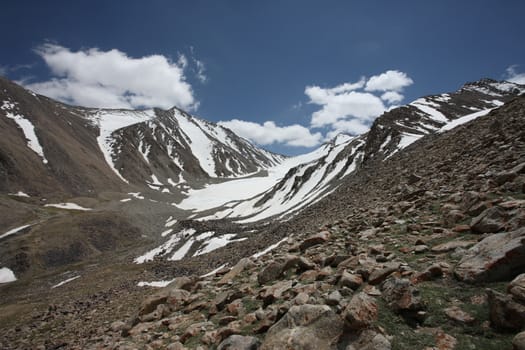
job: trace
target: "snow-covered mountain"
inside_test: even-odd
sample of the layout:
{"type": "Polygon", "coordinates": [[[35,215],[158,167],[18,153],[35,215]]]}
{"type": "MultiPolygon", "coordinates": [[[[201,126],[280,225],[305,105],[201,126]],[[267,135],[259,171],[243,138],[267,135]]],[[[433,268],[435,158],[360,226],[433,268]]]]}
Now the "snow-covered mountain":
{"type": "MultiPolygon", "coordinates": [[[[308,155],[292,158],[269,170],[276,180],[275,184],[269,188],[258,184],[257,178],[241,184],[249,188],[260,188],[264,190],[241,199],[228,198],[218,202],[196,201],[191,197],[207,198],[206,192],[228,192],[225,187],[213,186],[205,191],[197,191],[181,203],[180,207],[206,213],[201,220],[229,218],[241,223],[253,222],[271,217],[284,218],[321,199],[333,191],[341,184],[341,180],[358,168],[374,161],[384,161],[426,135],[447,130],[484,115],[525,91],[525,86],[508,82],[499,82],[488,78],[475,82],[466,84],[456,92],[422,97],[404,106],[390,110],[377,118],[368,132],[354,137],[342,134],[308,155]]],[[[228,185],[233,188],[233,183],[228,185]]]]}
{"type": "Polygon", "coordinates": [[[124,191],[131,186],[140,190],[158,190],[164,193],[180,192],[212,182],[252,175],[282,162],[285,157],[260,149],[222,126],[199,119],[175,108],[166,111],[158,109],[141,111],[85,108],[69,106],[35,94],[4,79],[0,79],[0,192],[15,193],[19,191],[41,195],[52,193],[61,193],[73,195],[90,195],[104,191],[124,191]]]}
{"type": "Polygon", "coordinates": [[[285,157],[265,151],[257,147],[222,126],[202,120],[176,108],[165,111],[157,109],[145,111],[111,110],[89,111],[86,117],[99,127],[100,133],[97,140],[107,162],[117,176],[125,182],[131,182],[135,184],[145,184],[152,189],[167,193],[192,187],[198,182],[205,183],[213,179],[224,179],[241,177],[253,174],[280,163],[285,157]]]}
{"type": "Polygon", "coordinates": [[[486,79],[465,85],[456,92],[425,97],[386,112],[375,121],[368,132],[358,136],[340,135],[308,154],[288,158],[260,149],[227,129],[192,116],[178,109],[141,111],[96,109],[69,106],[30,92],[4,79],[0,79],[0,205],[7,214],[0,216],[0,253],[17,272],[28,266],[71,263],[80,256],[88,256],[131,243],[140,246],[140,253],[133,256],[136,262],[144,262],[159,256],[177,260],[210,252],[234,241],[249,239],[251,229],[229,223],[247,224],[262,221],[285,220],[338,189],[355,170],[373,166],[374,162],[395,161],[404,149],[427,135],[442,132],[486,114],[525,91],[525,86],[486,79]],[[27,241],[32,237],[46,238],[36,245],[27,241]],[[60,262],[45,260],[56,255],[59,250],[60,262]],[[231,219],[211,224],[209,219],[231,219]],[[63,214],[68,210],[76,210],[74,215],[63,214]],[[209,222],[182,221],[186,218],[209,222]],[[79,237],[91,237],[87,242],[79,237]]]}

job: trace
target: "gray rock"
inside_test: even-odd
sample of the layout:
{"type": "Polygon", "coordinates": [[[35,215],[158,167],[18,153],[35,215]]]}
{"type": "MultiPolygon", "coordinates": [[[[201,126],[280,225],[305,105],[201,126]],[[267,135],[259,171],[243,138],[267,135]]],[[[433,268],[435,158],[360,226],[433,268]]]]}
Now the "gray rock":
{"type": "Polygon", "coordinates": [[[382,334],[370,329],[361,332],[358,338],[350,343],[346,348],[346,350],[391,350],[391,344],[389,340],[382,334]]]}
{"type": "Polygon", "coordinates": [[[519,275],[513,280],[511,282],[508,287],[508,291],[515,299],[521,301],[519,302],[525,303],[525,273],[519,275]]]}
{"type": "Polygon", "coordinates": [[[258,338],[250,336],[232,335],[227,338],[221,342],[217,348],[217,350],[256,350],[260,347],[260,342],[258,338]]]}
{"type": "Polygon", "coordinates": [[[341,293],[337,290],[335,290],[327,296],[326,300],[326,304],[334,306],[339,305],[342,299],[342,297],[341,293]]]}
{"type": "Polygon", "coordinates": [[[374,269],[370,275],[368,279],[369,284],[375,285],[379,284],[384,281],[387,277],[398,270],[400,266],[400,263],[389,263],[383,268],[374,269]]]}
{"type": "Polygon", "coordinates": [[[455,276],[459,279],[466,282],[472,283],[502,281],[509,280],[521,272],[525,271],[525,228],[520,229],[512,232],[494,234],[484,239],[468,250],[463,258],[459,262],[454,271],[455,276]]]}
{"type": "Polygon", "coordinates": [[[499,232],[503,230],[505,226],[505,211],[498,207],[492,207],[485,210],[480,214],[476,217],[472,219],[470,226],[471,226],[471,231],[475,233],[494,233],[499,232]]]}
{"type": "Polygon", "coordinates": [[[324,350],[333,349],[339,338],[343,334],[344,324],[342,320],[329,306],[323,305],[313,305],[308,304],[299,306],[292,306],[286,314],[275,324],[267,332],[260,350],[283,349],[287,349],[324,350]]]}
{"type": "Polygon", "coordinates": [[[217,282],[218,285],[222,285],[230,283],[233,279],[248,267],[252,266],[255,264],[248,258],[243,258],[227,273],[217,282]]]}
{"type": "Polygon", "coordinates": [[[270,282],[274,281],[280,277],[283,271],[284,266],[284,262],[272,261],[264,268],[262,270],[258,275],[257,278],[260,285],[263,285],[269,282],[270,282]]]}
{"type": "Polygon", "coordinates": [[[363,282],[363,278],[360,275],[356,274],[352,274],[344,270],[341,275],[339,282],[341,286],[350,288],[354,290],[355,290],[361,286],[363,282]]]}

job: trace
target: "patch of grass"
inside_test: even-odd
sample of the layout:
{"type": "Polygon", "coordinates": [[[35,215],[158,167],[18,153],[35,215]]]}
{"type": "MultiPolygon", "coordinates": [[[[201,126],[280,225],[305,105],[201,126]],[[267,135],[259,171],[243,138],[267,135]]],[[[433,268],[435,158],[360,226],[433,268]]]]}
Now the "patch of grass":
{"type": "Polygon", "coordinates": [[[262,305],[261,301],[255,299],[251,297],[247,296],[242,299],[243,306],[247,313],[250,313],[255,311],[262,305]]]}
{"type": "Polygon", "coordinates": [[[376,324],[386,330],[386,333],[394,336],[392,343],[392,350],[421,349],[433,346],[435,343],[433,336],[429,334],[417,333],[414,328],[412,328],[406,324],[403,318],[391,311],[384,301],[378,300],[380,310],[376,324]]]}

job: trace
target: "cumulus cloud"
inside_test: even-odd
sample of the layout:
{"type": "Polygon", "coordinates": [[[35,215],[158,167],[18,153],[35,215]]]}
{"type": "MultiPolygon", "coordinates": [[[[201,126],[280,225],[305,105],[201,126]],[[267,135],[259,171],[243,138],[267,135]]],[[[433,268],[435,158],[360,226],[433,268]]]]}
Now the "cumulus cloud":
{"type": "Polygon", "coordinates": [[[318,86],[306,86],[305,93],[309,99],[309,103],[321,106],[319,110],[313,112],[311,116],[310,127],[315,128],[329,128],[326,138],[331,138],[341,132],[353,134],[360,134],[367,131],[372,121],[384,112],[390,109],[403,100],[404,96],[401,93],[405,87],[413,84],[413,80],[405,73],[395,70],[390,70],[383,73],[369,78],[363,77],[357,82],[344,83],[330,88],[325,88],[318,86]]]}
{"type": "Polygon", "coordinates": [[[518,65],[514,65],[509,67],[506,69],[506,80],[512,82],[519,84],[525,84],[525,73],[518,73],[517,70],[518,65]]]}
{"type": "Polygon", "coordinates": [[[297,147],[312,147],[318,145],[323,138],[320,132],[312,134],[309,129],[301,125],[295,124],[287,126],[278,126],[272,121],[267,121],[261,124],[253,122],[235,119],[228,121],[224,121],[217,123],[232,130],[237,134],[250,140],[260,145],[269,145],[277,143],[297,147]]]}
{"type": "Polygon", "coordinates": [[[373,76],[367,81],[365,89],[367,91],[394,91],[398,92],[403,90],[404,88],[413,84],[413,81],[406,73],[395,70],[389,70],[381,74],[373,76]]]}
{"type": "Polygon", "coordinates": [[[35,52],[42,57],[54,76],[49,81],[26,83],[26,87],[36,92],[68,103],[92,107],[125,108],[145,108],[158,107],[167,109],[176,106],[189,110],[196,109],[198,105],[191,86],[186,80],[185,71],[188,61],[184,55],[180,55],[177,62],[171,62],[169,58],[162,55],[152,55],[139,58],[134,58],[116,49],[105,51],[94,48],[76,51],[54,44],[46,44],[37,48],[35,52]]]}
{"type": "Polygon", "coordinates": [[[390,104],[397,103],[403,100],[404,96],[401,94],[395,91],[387,91],[381,95],[381,99],[385,101],[390,104]]]}

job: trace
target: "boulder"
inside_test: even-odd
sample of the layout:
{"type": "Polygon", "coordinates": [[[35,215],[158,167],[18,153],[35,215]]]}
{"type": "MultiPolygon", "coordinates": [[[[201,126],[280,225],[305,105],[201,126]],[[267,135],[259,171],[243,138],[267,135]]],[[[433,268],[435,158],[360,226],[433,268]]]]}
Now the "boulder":
{"type": "Polygon", "coordinates": [[[323,305],[308,305],[292,306],[286,314],[275,324],[269,329],[261,346],[260,350],[281,349],[299,349],[324,350],[333,349],[343,332],[344,328],[344,324],[342,320],[329,306],[323,305]]]}
{"type": "Polygon", "coordinates": [[[280,277],[283,271],[284,266],[284,262],[272,261],[264,268],[262,270],[257,276],[258,282],[261,285],[274,281],[280,277]]]}
{"type": "Polygon", "coordinates": [[[346,350],[391,350],[391,344],[389,340],[382,334],[375,331],[371,329],[368,329],[361,332],[358,338],[350,343],[346,348],[346,350]]]}
{"type": "Polygon", "coordinates": [[[256,350],[260,347],[260,342],[258,338],[250,336],[232,335],[227,338],[221,342],[217,348],[217,350],[256,350]]]}
{"type": "Polygon", "coordinates": [[[317,245],[322,244],[328,241],[330,237],[330,233],[327,231],[322,231],[307,237],[299,246],[299,250],[303,251],[313,246],[317,245]]]}
{"type": "Polygon", "coordinates": [[[475,320],[470,314],[464,311],[460,308],[457,306],[454,306],[444,309],[444,311],[447,317],[452,320],[458,323],[463,324],[470,324],[474,322],[475,320]]]}
{"type": "Polygon", "coordinates": [[[503,230],[505,226],[505,217],[506,215],[504,210],[498,207],[492,207],[485,210],[480,214],[476,217],[472,219],[470,226],[471,226],[471,231],[475,233],[494,233],[499,232],[503,230]]]}
{"type": "Polygon", "coordinates": [[[525,227],[515,231],[495,234],[484,239],[468,250],[463,258],[459,262],[454,271],[455,276],[461,280],[470,283],[489,282],[510,280],[517,275],[525,271],[525,227]]]}
{"type": "Polygon", "coordinates": [[[420,282],[433,280],[442,276],[443,275],[443,271],[442,267],[438,264],[436,263],[428,267],[423,271],[415,275],[411,280],[414,283],[418,283],[420,282]]]}
{"type": "Polygon", "coordinates": [[[475,242],[477,241],[463,241],[460,240],[456,241],[451,241],[433,246],[431,249],[432,252],[437,253],[445,253],[454,250],[458,248],[467,248],[477,243],[475,242]]]}
{"type": "Polygon", "coordinates": [[[500,330],[521,331],[525,326],[525,305],[517,302],[513,299],[511,295],[507,295],[488,289],[487,294],[489,306],[489,316],[492,327],[500,330]]]}
{"type": "Polygon", "coordinates": [[[372,297],[362,292],[360,292],[352,297],[342,314],[345,320],[348,327],[353,330],[360,329],[368,327],[371,323],[377,319],[378,313],[378,306],[376,300],[372,297]]]}
{"type": "Polygon", "coordinates": [[[514,298],[515,299],[523,303],[525,303],[525,273],[519,275],[513,280],[510,283],[508,287],[508,291],[514,298]]]}
{"type": "Polygon", "coordinates": [[[498,173],[494,175],[494,180],[497,184],[501,186],[507,182],[511,181],[515,178],[520,174],[525,172],[525,162],[517,165],[513,168],[507,171],[505,171],[498,173]]]}
{"type": "Polygon", "coordinates": [[[222,285],[230,283],[230,282],[246,268],[254,265],[254,263],[248,258],[243,258],[227,273],[217,282],[218,285],[222,285]]]}
{"type": "Polygon", "coordinates": [[[392,277],[384,282],[381,287],[382,292],[382,296],[392,310],[406,318],[407,320],[421,322],[424,314],[422,312],[425,308],[420,296],[417,288],[407,279],[392,277]]]}
{"type": "Polygon", "coordinates": [[[381,268],[377,268],[373,270],[368,279],[369,284],[375,285],[379,284],[384,281],[387,277],[398,270],[400,266],[400,263],[390,263],[385,266],[386,267],[381,268]]]}
{"type": "Polygon", "coordinates": [[[512,344],[513,346],[513,350],[525,350],[525,331],[518,333],[513,339],[512,344]]]}
{"type": "Polygon", "coordinates": [[[352,274],[344,270],[341,275],[340,280],[339,278],[339,283],[341,286],[350,288],[354,290],[358,289],[362,284],[363,280],[361,276],[357,274],[352,274]]]}

